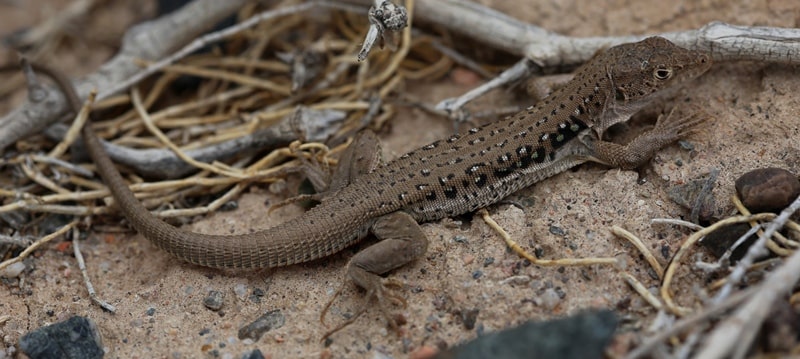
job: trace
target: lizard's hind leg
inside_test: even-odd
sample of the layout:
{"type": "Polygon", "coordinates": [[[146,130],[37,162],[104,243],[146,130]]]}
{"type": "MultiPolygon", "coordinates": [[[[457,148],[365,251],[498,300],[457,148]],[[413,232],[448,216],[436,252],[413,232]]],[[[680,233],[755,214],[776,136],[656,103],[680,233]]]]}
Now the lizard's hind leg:
{"type": "MultiPolygon", "coordinates": [[[[399,211],[381,217],[377,219],[371,230],[381,241],[359,252],[351,259],[347,269],[349,276],[354,283],[366,290],[366,301],[375,299],[379,308],[391,328],[397,330],[397,324],[389,310],[390,304],[406,305],[405,299],[399,294],[394,293],[403,285],[391,279],[385,279],[380,276],[423,256],[427,249],[428,239],[417,222],[407,213],[399,211]]],[[[350,324],[369,307],[366,303],[363,308],[354,316],[325,335],[326,337],[350,324]]],[[[320,319],[322,320],[331,303],[340,292],[341,288],[325,307],[320,319]]]]}

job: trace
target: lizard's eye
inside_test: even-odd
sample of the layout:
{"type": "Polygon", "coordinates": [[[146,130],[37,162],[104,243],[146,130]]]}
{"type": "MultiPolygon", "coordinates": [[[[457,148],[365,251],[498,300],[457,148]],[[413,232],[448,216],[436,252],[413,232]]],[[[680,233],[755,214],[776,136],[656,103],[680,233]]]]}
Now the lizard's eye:
{"type": "Polygon", "coordinates": [[[661,80],[665,80],[671,77],[672,75],[672,69],[658,68],[654,70],[654,74],[655,78],[661,80]]]}

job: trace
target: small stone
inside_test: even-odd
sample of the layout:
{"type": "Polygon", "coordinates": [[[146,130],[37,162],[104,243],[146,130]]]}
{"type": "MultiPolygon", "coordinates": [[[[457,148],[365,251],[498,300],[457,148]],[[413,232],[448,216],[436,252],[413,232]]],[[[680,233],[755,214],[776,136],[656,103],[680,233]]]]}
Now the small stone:
{"type": "Polygon", "coordinates": [[[246,353],[241,356],[242,359],[263,359],[265,358],[262,353],[259,349],[253,349],[255,350],[246,353]]]}
{"type": "Polygon", "coordinates": [[[154,315],[156,310],[154,309],[156,308],[151,307],[146,310],[146,315],[151,316],[153,316],[154,315]]]}
{"type": "Polygon", "coordinates": [[[551,225],[549,228],[549,232],[552,234],[559,236],[565,236],[566,234],[565,230],[562,228],[557,226],[551,225]]]}
{"type": "Polygon", "coordinates": [[[239,329],[238,334],[239,340],[250,339],[257,342],[265,332],[282,327],[285,323],[285,319],[280,310],[273,310],[266,313],[251,323],[239,329]]]}
{"type": "MultiPolygon", "coordinates": [[[[710,251],[716,258],[720,258],[736,241],[750,230],[750,226],[745,223],[741,223],[728,226],[724,226],[708,234],[700,243],[704,247],[710,251]]],[[[744,256],[749,248],[757,239],[758,235],[750,235],[743,243],[733,250],[730,257],[731,263],[735,263],[744,256]]]]}
{"type": "Polygon", "coordinates": [[[552,288],[547,288],[541,296],[541,304],[545,309],[549,310],[553,310],[561,301],[561,297],[557,291],[552,288]]]}
{"type": "Polygon", "coordinates": [[[231,200],[233,201],[228,201],[223,204],[219,209],[221,211],[227,212],[228,211],[232,211],[238,209],[239,207],[238,201],[237,201],[231,200]]]}
{"type": "Polygon", "coordinates": [[[465,236],[457,235],[453,238],[453,240],[454,242],[459,243],[463,243],[468,244],[468,240],[465,236]]]}
{"type": "Polygon", "coordinates": [[[470,310],[465,310],[461,311],[461,318],[464,325],[465,329],[470,330],[474,329],[477,319],[479,313],[479,309],[472,309],[470,310]]]}
{"type": "Polygon", "coordinates": [[[25,264],[22,262],[16,262],[3,269],[0,273],[0,277],[11,278],[15,278],[19,276],[23,272],[25,268],[25,264]]]}
{"type": "Polygon", "coordinates": [[[475,259],[475,256],[471,255],[465,255],[462,259],[464,265],[468,265],[472,263],[475,259]]]}
{"type": "Polygon", "coordinates": [[[245,299],[248,292],[248,290],[247,285],[243,284],[239,283],[241,284],[236,284],[234,287],[234,291],[235,295],[241,299],[245,299]]]}
{"type": "Polygon", "coordinates": [[[224,302],[224,298],[223,293],[219,292],[220,291],[211,290],[208,294],[203,301],[204,306],[213,311],[219,311],[222,307],[224,302]]]}
{"type": "Polygon", "coordinates": [[[31,359],[48,358],[98,358],[102,358],[104,354],[102,341],[95,325],[89,318],[75,316],[65,321],[39,328],[24,335],[19,342],[20,349],[31,359]]]}
{"type": "Polygon", "coordinates": [[[775,168],[761,168],[746,173],[739,177],[735,182],[735,188],[744,205],[752,212],[778,212],[792,203],[792,201],[800,195],[800,182],[795,175],[785,169],[775,168]]]}
{"type": "Polygon", "coordinates": [[[690,180],[683,184],[674,186],[668,189],[668,197],[677,204],[696,214],[697,218],[690,218],[691,222],[700,221],[708,221],[713,218],[716,207],[716,202],[715,198],[710,190],[713,188],[713,183],[708,183],[716,180],[715,176],[702,176],[702,177],[690,180]]]}

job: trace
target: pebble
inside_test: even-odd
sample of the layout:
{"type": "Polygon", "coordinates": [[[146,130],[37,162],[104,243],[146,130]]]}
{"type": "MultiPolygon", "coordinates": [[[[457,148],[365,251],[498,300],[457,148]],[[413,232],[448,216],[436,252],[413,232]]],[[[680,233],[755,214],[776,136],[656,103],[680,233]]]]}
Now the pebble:
{"type": "Polygon", "coordinates": [[[480,279],[483,275],[483,272],[480,270],[474,270],[472,274],[472,278],[478,280],[476,279],[480,279]]]}
{"type": "Polygon", "coordinates": [[[457,235],[453,237],[453,241],[457,243],[462,243],[467,244],[469,243],[468,240],[465,236],[459,235],[457,235]]]}
{"type": "Polygon", "coordinates": [[[228,201],[223,204],[219,209],[221,211],[231,211],[235,210],[239,208],[239,205],[237,201],[228,201]]]}
{"type": "Polygon", "coordinates": [[[222,293],[218,291],[212,290],[207,294],[203,301],[204,306],[213,311],[218,311],[222,308],[224,301],[224,297],[222,293]]]}
{"type": "MultiPolygon", "coordinates": [[[[703,191],[714,187],[710,185],[708,175],[703,177],[687,181],[686,183],[674,186],[668,189],[668,197],[677,204],[696,214],[696,218],[689,218],[690,221],[709,221],[714,217],[716,206],[716,200],[711,191],[703,191]]],[[[660,207],[664,204],[656,204],[660,207]]]]}
{"type": "Polygon", "coordinates": [[[89,318],[75,316],[65,321],[36,329],[24,335],[19,342],[20,349],[31,359],[58,358],[70,359],[75,358],[98,359],[104,356],[101,338],[96,326],[89,318]]]}
{"type": "Polygon", "coordinates": [[[234,292],[238,298],[243,300],[246,298],[248,291],[247,285],[243,284],[239,283],[241,284],[236,284],[234,287],[234,292]]]}
{"type": "Polygon", "coordinates": [[[251,323],[239,329],[238,334],[239,340],[250,339],[257,342],[265,332],[282,327],[285,323],[285,318],[280,310],[273,310],[266,313],[251,323]]]}
{"type": "Polygon", "coordinates": [[[565,236],[566,234],[565,230],[563,228],[553,225],[552,224],[549,228],[549,232],[552,234],[559,236],[565,236]]]}
{"type": "Polygon", "coordinates": [[[19,276],[23,272],[25,268],[25,264],[22,262],[16,262],[3,269],[0,273],[0,277],[11,278],[15,278],[19,276]]]}
{"type": "Polygon", "coordinates": [[[479,313],[479,309],[471,309],[469,310],[462,310],[460,314],[465,329],[470,330],[474,329],[477,319],[479,313]]]}
{"type": "Polygon", "coordinates": [[[261,351],[258,349],[253,349],[255,350],[246,353],[241,356],[242,359],[263,359],[265,358],[261,351]]]}
{"type": "MultiPolygon", "coordinates": [[[[741,223],[722,227],[708,234],[699,244],[709,250],[716,258],[720,258],[738,239],[750,230],[750,226],[745,223],[741,223]]],[[[757,240],[757,235],[751,235],[748,239],[743,242],[739,247],[735,248],[730,257],[731,263],[735,263],[744,256],[749,248],[757,240]]]]}
{"type": "Polygon", "coordinates": [[[746,173],[739,177],[735,182],[735,188],[743,204],[752,212],[778,212],[792,203],[792,201],[800,195],[800,182],[796,176],[787,170],[779,168],[761,168],[746,173]]]}
{"type": "Polygon", "coordinates": [[[545,309],[549,310],[553,310],[561,301],[561,297],[556,290],[552,288],[547,288],[541,296],[541,304],[545,309]]]}

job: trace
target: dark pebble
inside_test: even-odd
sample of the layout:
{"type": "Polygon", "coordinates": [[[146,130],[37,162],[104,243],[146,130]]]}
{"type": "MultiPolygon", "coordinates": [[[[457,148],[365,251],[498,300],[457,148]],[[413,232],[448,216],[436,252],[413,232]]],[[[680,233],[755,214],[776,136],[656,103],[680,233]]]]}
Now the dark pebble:
{"type": "Polygon", "coordinates": [[[443,359],[456,358],[462,359],[483,358],[502,358],[507,359],[536,357],[541,358],[581,359],[588,358],[601,358],[615,331],[618,321],[614,313],[610,311],[600,311],[582,313],[571,317],[544,322],[529,322],[517,327],[483,335],[470,342],[456,346],[449,350],[440,352],[435,358],[443,359]]]}
{"type": "Polygon", "coordinates": [[[762,168],[745,173],[735,181],[735,187],[738,194],[744,205],[752,212],[778,212],[792,203],[792,201],[800,195],[800,182],[795,175],[786,170],[778,168],[762,168]]]}
{"type": "Polygon", "coordinates": [[[282,327],[285,323],[285,319],[280,310],[273,310],[266,313],[251,323],[239,329],[238,336],[239,340],[247,339],[251,339],[255,341],[259,340],[263,334],[270,330],[282,327]]]}
{"type": "Polygon", "coordinates": [[[457,235],[452,239],[457,243],[468,243],[468,239],[465,236],[457,235]]]}
{"type": "Polygon", "coordinates": [[[253,349],[255,350],[246,353],[242,355],[241,359],[263,359],[265,358],[262,353],[259,349],[253,349]]]}
{"type": "Polygon", "coordinates": [[[562,236],[562,237],[566,235],[566,233],[563,228],[556,226],[551,225],[549,228],[549,232],[552,234],[560,236],[562,236]]]}
{"type": "Polygon", "coordinates": [[[464,326],[467,330],[471,330],[475,328],[475,326],[479,312],[479,309],[473,309],[469,310],[465,310],[461,311],[461,318],[463,322],[464,326]]]}
{"type": "Polygon", "coordinates": [[[225,202],[219,209],[221,211],[231,211],[235,210],[239,208],[238,203],[237,201],[227,201],[229,202],[225,202]]]}
{"type": "MultiPolygon", "coordinates": [[[[700,243],[704,247],[707,249],[717,258],[721,257],[738,239],[749,231],[751,227],[745,223],[740,223],[722,227],[707,235],[700,243]]],[[[731,263],[735,263],[745,255],[748,249],[757,239],[757,235],[752,235],[733,251],[730,258],[731,263]]]]}
{"type": "Polygon", "coordinates": [[[26,334],[19,340],[19,347],[30,359],[59,358],[69,359],[76,358],[87,359],[100,358],[104,356],[102,341],[95,325],[89,318],[75,316],[65,321],[42,327],[26,334]]]}

